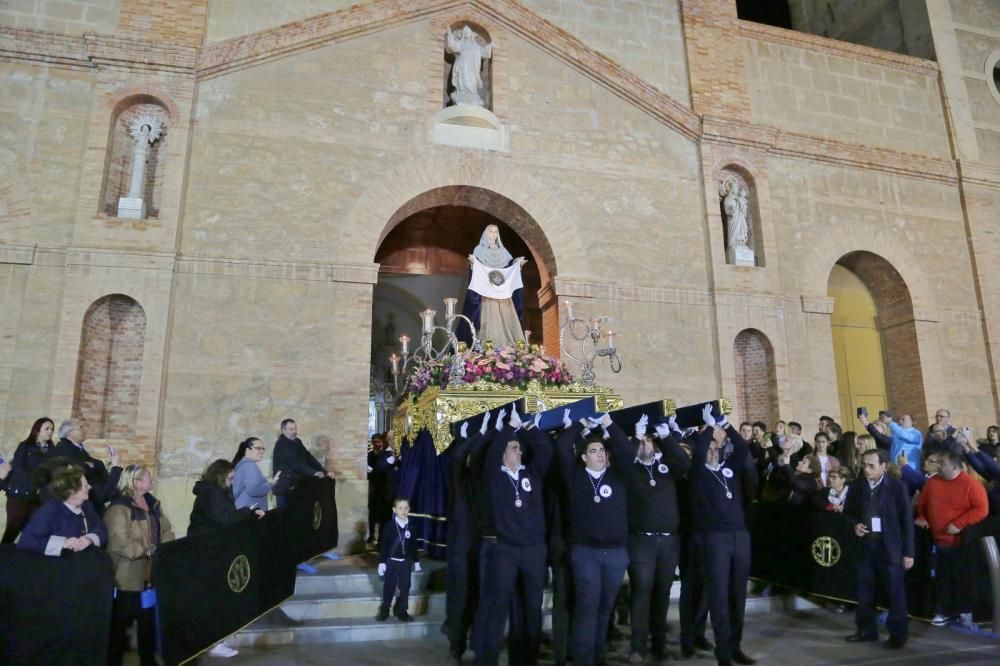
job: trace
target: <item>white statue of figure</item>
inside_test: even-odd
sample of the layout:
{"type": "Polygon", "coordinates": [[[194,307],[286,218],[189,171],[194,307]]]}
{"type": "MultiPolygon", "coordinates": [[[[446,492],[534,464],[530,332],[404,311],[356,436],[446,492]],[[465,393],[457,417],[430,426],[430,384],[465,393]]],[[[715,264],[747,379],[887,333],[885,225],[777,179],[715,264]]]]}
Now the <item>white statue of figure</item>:
{"type": "Polygon", "coordinates": [[[127,195],[119,199],[118,216],[128,218],[144,218],[146,213],[146,202],[142,199],[145,180],[146,164],[150,145],[160,138],[164,128],[164,124],[160,118],[144,114],[133,119],[129,125],[129,132],[135,141],[132,165],[132,171],[127,195]]]}
{"type": "Polygon", "coordinates": [[[480,73],[482,60],[492,58],[492,44],[480,44],[478,35],[467,25],[462,28],[461,33],[450,30],[446,30],[446,50],[456,55],[451,74],[451,82],[454,89],[450,96],[454,103],[485,106],[480,94],[484,84],[480,73]]]}
{"type": "Polygon", "coordinates": [[[723,199],[723,209],[727,217],[728,245],[732,249],[748,247],[749,230],[747,216],[747,197],[746,189],[735,177],[729,176],[723,180],[720,186],[720,195],[723,199]]]}

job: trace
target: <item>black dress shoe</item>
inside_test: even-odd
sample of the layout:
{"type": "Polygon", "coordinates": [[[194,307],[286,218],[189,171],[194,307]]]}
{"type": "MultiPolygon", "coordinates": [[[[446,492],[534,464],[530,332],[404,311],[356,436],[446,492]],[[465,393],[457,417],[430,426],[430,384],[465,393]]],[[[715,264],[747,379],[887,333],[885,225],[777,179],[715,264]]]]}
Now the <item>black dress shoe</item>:
{"type": "Polygon", "coordinates": [[[848,642],[854,643],[869,642],[877,642],[878,640],[877,635],[871,635],[857,632],[844,638],[848,642]]]}
{"type": "Polygon", "coordinates": [[[396,615],[399,621],[404,622],[414,622],[414,618],[406,612],[403,612],[396,615]]]}
{"type": "Polygon", "coordinates": [[[375,617],[376,621],[383,622],[388,618],[389,614],[387,610],[380,608],[376,616],[375,617]]]}
{"type": "Polygon", "coordinates": [[[701,637],[699,638],[695,638],[693,642],[694,647],[700,650],[706,651],[710,651],[714,650],[714,645],[705,638],[701,637]]]}
{"type": "Polygon", "coordinates": [[[696,650],[694,646],[688,645],[681,645],[681,654],[683,659],[689,659],[695,656],[696,650]]]}
{"type": "Polygon", "coordinates": [[[733,661],[729,659],[719,659],[717,663],[718,665],[719,666],[733,666],[733,661]]]}
{"type": "Polygon", "coordinates": [[[740,650],[736,650],[738,651],[734,651],[732,658],[735,663],[740,664],[746,666],[750,666],[756,663],[756,660],[748,656],[740,650]]]}
{"type": "Polygon", "coordinates": [[[907,641],[907,637],[895,636],[890,636],[886,642],[886,647],[893,649],[900,649],[905,646],[907,641]]]}

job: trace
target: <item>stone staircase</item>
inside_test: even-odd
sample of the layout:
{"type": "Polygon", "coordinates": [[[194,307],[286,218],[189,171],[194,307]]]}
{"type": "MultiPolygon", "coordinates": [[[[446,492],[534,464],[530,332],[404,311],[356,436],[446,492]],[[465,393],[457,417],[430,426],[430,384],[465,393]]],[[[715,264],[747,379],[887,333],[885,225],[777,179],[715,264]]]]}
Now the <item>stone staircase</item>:
{"type": "MultiPolygon", "coordinates": [[[[414,574],[411,586],[409,611],[416,621],[404,624],[391,616],[384,622],[377,622],[374,618],[381,600],[381,582],[376,573],[376,554],[370,552],[335,561],[315,560],[311,563],[318,571],[314,574],[300,573],[296,581],[295,594],[280,606],[287,616],[302,623],[294,626],[278,626],[266,616],[237,633],[228,642],[235,647],[260,647],[297,644],[326,644],[417,639],[437,634],[445,617],[445,589],[447,572],[443,562],[424,559],[422,572],[414,574]]],[[[746,612],[752,614],[815,608],[815,604],[798,596],[763,596],[750,594],[747,601],[746,612]]],[[[680,589],[676,581],[671,591],[670,624],[676,623],[680,589]]],[[[546,631],[550,626],[551,596],[547,590],[544,604],[546,631]]]]}

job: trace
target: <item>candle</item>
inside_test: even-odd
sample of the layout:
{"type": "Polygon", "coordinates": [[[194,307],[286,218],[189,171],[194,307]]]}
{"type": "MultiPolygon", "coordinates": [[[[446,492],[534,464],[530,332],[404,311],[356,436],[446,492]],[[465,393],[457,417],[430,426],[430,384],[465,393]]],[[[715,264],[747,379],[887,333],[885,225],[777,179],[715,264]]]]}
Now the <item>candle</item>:
{"type": "Polygon", "coordinates": [[[614,349],[614,338],[616,334],[613,330],[608,330],[605,334],[607,342],[607,349],[614,349]]]}
{"type": "Polygon", "coordinates": [[[389,358],[392,365],[392,369],[393,375],[398,375],[399,371],[399,363],[400,357],[396,353],[392,353],[389,358]]]}
{"type": "Polygon", "coordinates": [[[524,330],[525,343],[526,345],[530,345],[530,339],[532,332],[533,331],[528,330],[524,330]]]}
{"type": "Polygon", "coordinates": [[[444,303],[446,308],[445,315],[448,320],[452,319],[456,313],[457,298],[452,297],[444,299],[444,303]]]}
{"type": "Polygon", "coordinates": [[[436,311],[428,308],[420,313],[422,318],[423,326],[423,333],[428,334],[432,332],[434,327],[434,318],[436,314],[436,311]]]}
{"type": "Polygon", "coordinates": [[[567,319],[574,319],[573,312],[572,301],[566,299],[565,303],[567,315],[567,319]]]}
{"type": "Polygon", "coordinates": [[[401,335],[399,339],[401,346],[401,352],[404,357],[409,353],[408,346],[410,340],[409,336],[405,335],[401,335]]]}
{"type": "Polygon", "coordinates": [[[601,324],[602,318],[596,317],[591,320],[592,327],[594,331],[600,334],[601,330],[601,324]]]}

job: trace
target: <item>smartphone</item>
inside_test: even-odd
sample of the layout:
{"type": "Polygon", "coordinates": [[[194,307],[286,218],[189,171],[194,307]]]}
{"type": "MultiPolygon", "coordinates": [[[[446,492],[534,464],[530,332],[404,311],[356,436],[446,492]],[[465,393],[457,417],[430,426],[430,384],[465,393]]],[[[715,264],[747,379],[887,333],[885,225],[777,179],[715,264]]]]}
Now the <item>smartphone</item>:
{"type": "Polygon", "coordinates": [[[110,444],[107,448],[108,452],[111,457],[113,457],[116,455],[115,450],[110,444]]]}
{"type": "Polygon", "coordinates": [[[857,411],[858,417],[862,417],[867,418],[868,416],[868,412],[867,407],[863,406],[857,409],[857,411]]]}

